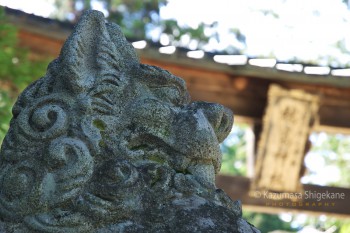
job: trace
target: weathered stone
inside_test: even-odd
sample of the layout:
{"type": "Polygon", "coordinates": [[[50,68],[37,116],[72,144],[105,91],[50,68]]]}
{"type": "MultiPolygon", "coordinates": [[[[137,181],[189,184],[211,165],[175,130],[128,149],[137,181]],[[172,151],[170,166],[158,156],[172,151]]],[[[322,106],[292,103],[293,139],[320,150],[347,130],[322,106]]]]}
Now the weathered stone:
{"type": "Polygon", "coordinates": [[[126,40],[117,25],[105,22],[103,15],[96,11],[89,11],[83,15],[75,30],[63,46],[60,56],[49,65],[46,75],[28,87],[20,96],[14,107],[10,129],[2,145],[0,161],[0,232],[29,232],[68,233],[91,232],[105,233],[110,232],[259,232],[242,219],[240,203],[232,201],[224,192],[214,186],[214,175],[220,168],[221,156],[218,144],[229,134],[233,120],[232,112],[220,105],[200,102],[191,103],[183,80],[157,67],[140,64],[134,49],[126,40]]]}

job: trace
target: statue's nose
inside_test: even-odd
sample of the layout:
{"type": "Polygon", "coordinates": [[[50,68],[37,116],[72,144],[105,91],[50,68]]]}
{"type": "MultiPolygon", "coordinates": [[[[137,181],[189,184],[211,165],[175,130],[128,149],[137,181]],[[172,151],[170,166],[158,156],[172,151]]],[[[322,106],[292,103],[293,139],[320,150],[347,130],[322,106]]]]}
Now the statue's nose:
{"type": "Polygon", "coordinates": [[[191,108],[196,109],[201,109],[214,130],[215,133],[220,144],[228,135],[230,133],[233,123],[233,114],[231,110],[219,104],[203,102],[194,102],[191,104],[191,108]]]}

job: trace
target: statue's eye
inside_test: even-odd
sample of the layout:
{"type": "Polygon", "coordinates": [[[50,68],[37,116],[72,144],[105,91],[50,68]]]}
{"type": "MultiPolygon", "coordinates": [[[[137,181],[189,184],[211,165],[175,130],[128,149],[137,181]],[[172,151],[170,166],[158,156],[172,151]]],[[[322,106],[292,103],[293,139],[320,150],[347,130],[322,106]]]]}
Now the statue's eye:
{"type": "Polygon", "coordinates": [[[152,88],[153,93],[160,99],[165,102],[168,102],[173,104],[176,106],[182,105],[181,104],[182,96],[181,96],[179,91],[177,87],[173,86],[165,86],[161,87],[156,87],[152,88]]]}

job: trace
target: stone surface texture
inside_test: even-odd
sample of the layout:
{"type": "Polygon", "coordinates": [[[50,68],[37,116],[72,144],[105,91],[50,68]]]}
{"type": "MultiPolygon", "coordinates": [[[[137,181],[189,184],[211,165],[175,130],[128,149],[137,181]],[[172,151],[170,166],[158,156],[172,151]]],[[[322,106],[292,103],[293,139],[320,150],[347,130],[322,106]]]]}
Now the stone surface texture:
{"type": "Polygon", "coordinates": [[[183,80],[160,68],[141,64],[133,48],[126,40],[117,24],[106,23],[102,13],[88,10],[81,18],[74,31],[64,44],[59,57],[49,64],[46,75],[29,86],[19,97],[14,107],[10,129],[2,145],[0,157],[0,232],[12,233],[45,232],[50,233],[109,232],[259,232],[241,217],[241,204],[237,201],[232,201],[222,190],[216,189],[214,182],[215,174],[220,169],[221,155],[218,144],[229,134],[233,120],[232,112],[219,104],[191,102],[183,80]]]}

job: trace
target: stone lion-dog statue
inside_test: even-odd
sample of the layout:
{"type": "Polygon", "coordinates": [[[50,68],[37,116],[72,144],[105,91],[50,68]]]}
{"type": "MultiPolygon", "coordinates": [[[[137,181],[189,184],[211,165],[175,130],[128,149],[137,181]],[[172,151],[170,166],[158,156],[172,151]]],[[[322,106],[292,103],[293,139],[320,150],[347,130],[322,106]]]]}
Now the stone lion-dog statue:
{"type": "Polygon", "coordinates": [[[215,175],[220,169],[221,157],[219,143],[229,134],[233,121],[233,112],[218,104],[199,102],[191,103],[183,80],[160,68],[140,63],[133,47],[127,42],[118,25],[105,22],[103,14],[97,11],[88,11],[83,15],[64,45],[58,58],[50,63],[45,76],[33,83],[23,91],[13,108],[13,116],[8,133],[3,143],[0,154],[0,232],[13,233],[41,232],[52,233],[63,233],[96,232],[100,233],[125,232],[259,232],[243,219],[240,203],[232,200],[221,190],[216,188],[214,183],[215,175]]]}

